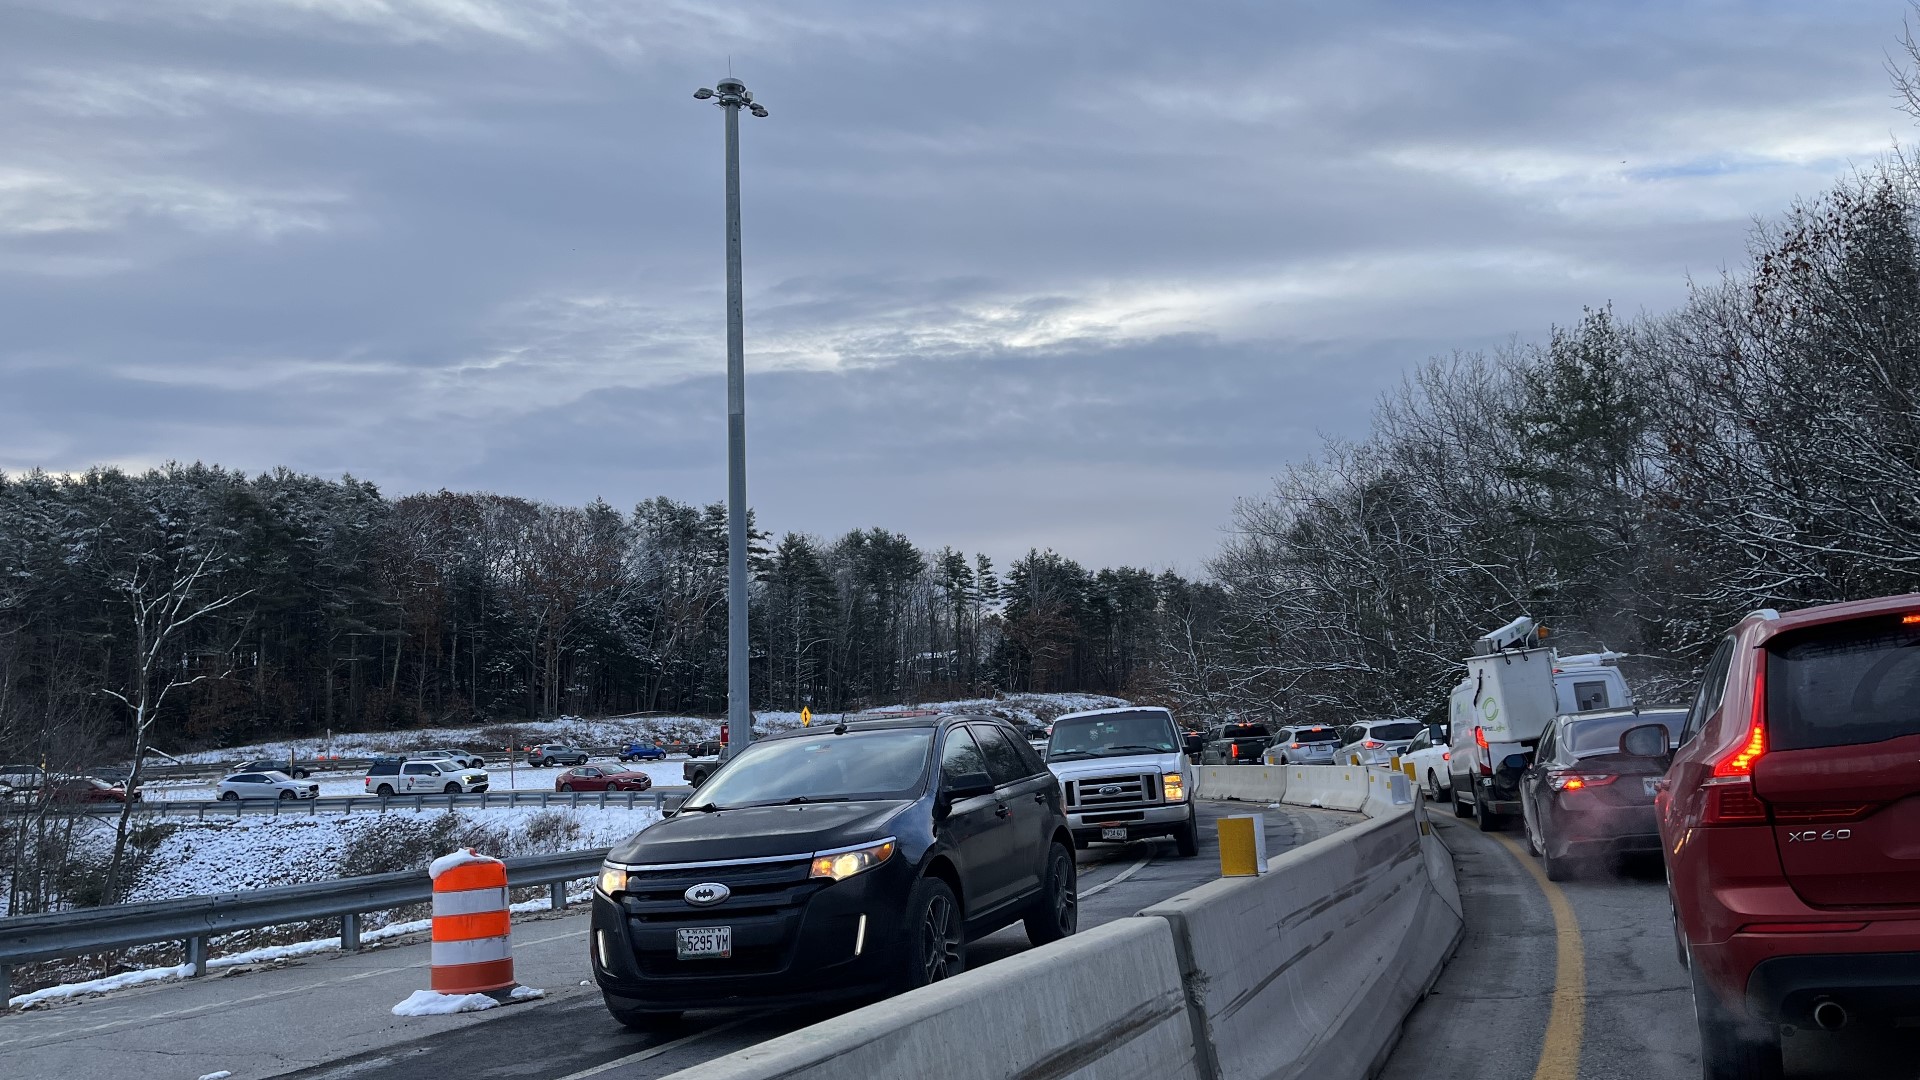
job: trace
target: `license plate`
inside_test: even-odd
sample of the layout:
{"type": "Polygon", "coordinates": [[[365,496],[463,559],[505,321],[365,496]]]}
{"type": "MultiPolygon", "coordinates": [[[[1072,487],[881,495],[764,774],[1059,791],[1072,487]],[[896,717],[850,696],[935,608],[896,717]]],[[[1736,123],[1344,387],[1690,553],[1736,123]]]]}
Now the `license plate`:
{"type": "Polygon", "coordinates": [[[1649,796],[1657,795],[1659,782],[1659,778],[1648,777],[1643,779],[1644,793],[1649,796]]]}
{"type": "Polygon", "coordinates": [[[1127,839],[1128,833],[1126,827],[1106,827],[1101,829],[1101,840],[1123,840],[1127,839]]]}
{"type": "Polygon", "coordinates": [[[677,930],[677,954],[680,959],[705,958],[730,958],[732,951],[731,926],[682,928],[677,930]]]}

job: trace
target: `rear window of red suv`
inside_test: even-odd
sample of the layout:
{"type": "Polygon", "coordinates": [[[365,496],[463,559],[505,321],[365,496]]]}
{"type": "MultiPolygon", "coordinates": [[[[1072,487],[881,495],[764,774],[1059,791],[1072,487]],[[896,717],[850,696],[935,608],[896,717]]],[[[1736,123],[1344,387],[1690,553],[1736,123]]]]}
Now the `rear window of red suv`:
{"type": "Polygon", "coordinates": [[[1787,750],[1866,744],[1920,733],[1920,621],[1908,622],[1898,614],[1791,631],[1767,643],[1766,682],[1766,725],[1771,749],[1787,750]]]}

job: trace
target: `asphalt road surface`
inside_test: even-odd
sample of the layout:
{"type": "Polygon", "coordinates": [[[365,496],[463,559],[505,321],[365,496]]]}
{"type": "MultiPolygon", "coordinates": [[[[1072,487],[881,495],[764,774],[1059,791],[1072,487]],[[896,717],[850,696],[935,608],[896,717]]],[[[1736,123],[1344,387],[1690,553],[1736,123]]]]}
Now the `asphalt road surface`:
{"type": "MultiPolygon", "coordinates": [[[[522,983],[548,989],[549,999],[454,1017],[395,1018],[388,1007],[426,984],[426,949],[421,944],[318,959],[241,978],[211,978],[117,993],[106,999],[0,1019],[0,1075],[12,1080],[69,1080],[76,1076],[192,1077],[228,1069],[236,1080],[284,1076],[315,1080],[412,1080],[424,1076],[456,1076],[463,1080],[634,1080],[665,1075],[805,1026],[853,1006],[751,1013],[715,1010],[689,1013],[679,1029],[657,1034],[631,1033],[610,1019],[588,977],[585,917],[578,912],[515,924],[515,971],[522,983]]],[[[1324,836],[1361,819],[1337,812],[1202,802],[1201,854],[1192,860],[1175,857],[1170,840],[1094,847],[1079,853],[1082,928],[1124,917],[1218,876],[1215,818],[1257,810],[1265,815],[1269,854],[1324,836]]],[[[971,944],[969,966],[986,965],[1030,947],[1018,925],[971,944]]]]}
{"type": "MultiPolygon", "coordinates": [[[[1414,1011],[1380,1078],[1392,1080],[1698,1080],[1699,1044],[1688,977],[1676,954],[1662,864],[1657,855],[1597,868],[1570,882],[1549,883],[1525,848],[1517,823],[1505,832],[1486,835],[1434,804],[1440,835],[1454,855],[1467,923],[1461,946],[1429,996],[1414,1011]]],[[[1802,1080],[1908,1080],[1920,1076],[1920,1058],[1910,1040],[1839,1038],[1817,1031],[1797,1031],[1784,1040],[1788,1076],[1802,1080]]]]}

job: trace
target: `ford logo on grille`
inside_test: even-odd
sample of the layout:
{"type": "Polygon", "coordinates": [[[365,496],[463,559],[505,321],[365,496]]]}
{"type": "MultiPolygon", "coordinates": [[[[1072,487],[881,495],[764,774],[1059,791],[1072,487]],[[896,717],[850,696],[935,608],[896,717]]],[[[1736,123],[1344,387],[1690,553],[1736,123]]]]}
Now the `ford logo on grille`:
{"type": "Polygon", "coordinates": [[[683,895],[687,903],[696,906],[711,906],[722,902],[730,896],[731,890],[727,885],[719,883],[701,883],[689,887],[683,895]]]}
{"type": "Polygon", "coordinates": [[[1121,791],[1120,785],[1108,784],[1099,787],[1097,793],[1102,796],[1113,796],[1119,794],[1121,791]]]}

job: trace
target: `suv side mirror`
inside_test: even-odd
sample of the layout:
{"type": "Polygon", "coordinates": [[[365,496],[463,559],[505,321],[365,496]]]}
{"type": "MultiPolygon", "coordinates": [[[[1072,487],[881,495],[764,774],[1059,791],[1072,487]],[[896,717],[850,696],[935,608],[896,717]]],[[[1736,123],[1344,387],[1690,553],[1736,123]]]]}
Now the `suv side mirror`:
{"type": "Polygon", "coordinates": [[[1630,728],[1622,734],[1619,745],[1621,753],[1637,757],[1656,758],[1665,757],[1671,748],[1667,729],[1662,724],[1646,724],[1630,728]]]}
{"type": "Polygon", "coordinates": [[[959,775],[951,779],[946,785],[945,796],[950,800],[964,799],[992,793],[996,787],[986,772],[973,772],[959,775]]]}

